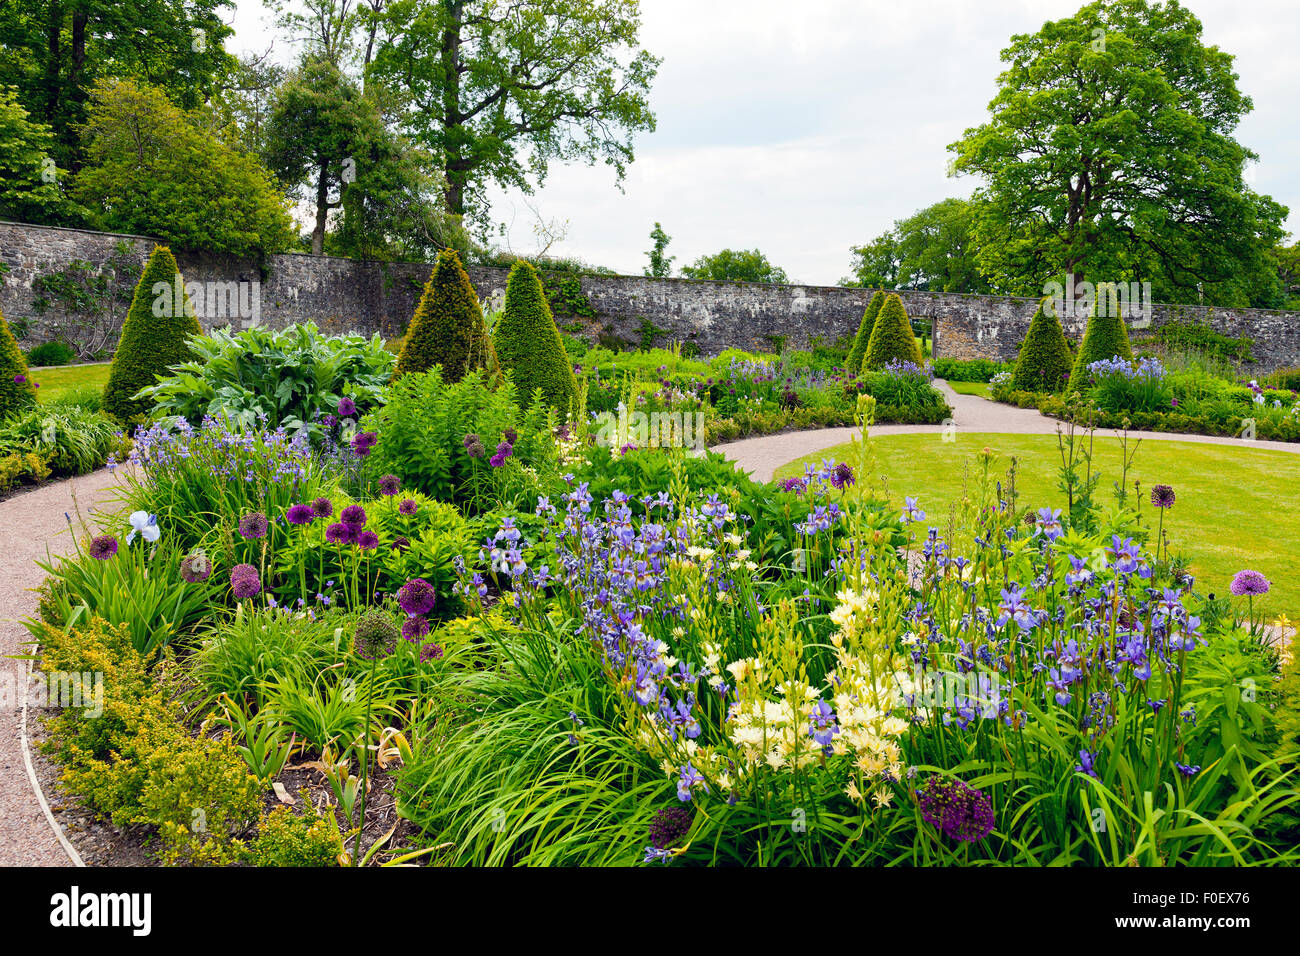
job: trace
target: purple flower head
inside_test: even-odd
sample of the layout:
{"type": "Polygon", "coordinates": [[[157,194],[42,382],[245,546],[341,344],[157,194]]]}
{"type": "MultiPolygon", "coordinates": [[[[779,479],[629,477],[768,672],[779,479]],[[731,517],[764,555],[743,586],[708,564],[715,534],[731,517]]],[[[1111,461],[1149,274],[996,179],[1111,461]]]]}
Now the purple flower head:
{"type": "Polygon", "coordinates": [[[413,499],[405,499],[398,504],[398,512],[404,516],[410,517],[415,515],[418,510],[418,503],[413,499]]]}
{"type": "Polygon", "coordinates": [[[211,573],[211,563],[207,555],[200,552],[194,552],[187,556],[182,562],[180,570],[182,578],[188,583],[199,583],[207,580],[211,573]]]}
{"type": "Polygon", "coordinates": [[[378,547],[379,543],[378,535],[372,530],[367,529],[365,530],[360,530],[356,537],[356,544],[364,550],[372,550],[378,547]]]}
{"type": "Polygon", "coordinates": [[[257,569],[249,564],[239,564],[232,569],[230,578],[232,590],[236,599],[241,600],[255,596],[261,591],[261,584],[257,569]]]}
{"type": "Polygon", "coordinates": [[[340,514],[340,518],[341,522],[354,529],[359,529],[365,525],[367,520],[367,516],[363,507],[357,504],[353,504],[344,508],[340,514]]]}
{"type": "Polygon", "coordinates": [[[394,647],[399,633],[394,621],[388,614],[373,609],[367,611],[358,619],[354,632],[354,648],[357,654],[364,659],[373,660],[394,647]]]}
{"type": "Polygon", "coordinates": [[[467,436],[466,452],[471,459],[480,459],[486,454],[486,450],[483,444],[478,440],[477,436],[467,436]],[[468,438],[473,438],[473,442],[468,442],[468,438]]]}
{"type": "Polygon", "coordinates": [[[830,477],[830,482],[835,489],[842,490],[855,484],[855,476],[852,467],[846,463],[841,462],[835,466],[830,477]]]}
{"type": "Polygon", "coordinates": [[[1240,570],[1234,577],[1230,585],[1230,591],[1234,596],[1257,595],[1267,594],[1270,589],[1270,583],[1264,575],[1257,571],[1248,569],[1240,570]]]}
{"type": "Polygon", "coordinates": [[[433,586],[423,578],[415,578],[407,582],[398,590],[397,599],[400,606],[409,615],[425,615],[432,611],[436,603],[436,592],[433,586]]]}
{"type": "Polygon", "coordinates": [[[464,437],[462,443],[464,448],[468,451],[474,444],[481,444],[481,441],[477,433],[467,433],[464,437]]]}
{"type": "Polygon", "coordinates": [[[995,820],[990,801],[986,794],[969,786],[965,782],[952,778],[934,776],[927,779],[917,791],[923,818],[951,839],[963,842],[975,842],[984,838],[993,830],[995,820]]]}
{"type": "Polygon", "coordinates": [[[1175,494],[1173,489],[1170,485],[1156,484],[1151,491],[1150,500],[1153,505],[1158,508],[1171,508],[1175,502],[1175,494]]]}
{"type": "Polygon", "coordinates": [[[437,660],[443,658],[443,648],[438,643],[430,643],[422,646],[420,653],[420,662],[426,663],[432,660],[437,660]]]}
{"type": "Polygon", "coordinates": [[[503,433],[503,437],[505,442],[512,446],[517,443],[518,433],[514,428],[506,428],[503,433]]]}
{"type": "Polygon", "coordinates": [[[356,416],[358,409],[353,399],[349,397],[345,396],[339,399],[337,410],[339,415],[345,418],[356,416]]]}
{"type": "Polygon", "coordinates": [[[238,526],[239,534],[246,539],[260,539],[266,536],[269,524],[265,515],[259,512],[252,512],[244,515],[240,520],[238,526]]]}
{"type": "Polygon", "coordinates": [[[106,560],[116,554],[118,547],[118,543],[115,537],[111,535],[101,535],[92,539],[89,546],[89,553],[98,560],[106,560]]]}
{"type": "Polygon", "coordinates": [[[327,542],[337,545],[350,544],[355,540],[355,535],[352,527],[341,522],[337,522],[329,526],[326,530],[325,537],[327,542]]]}
{"type": "Polygon", "coordinates": [[[410,543],[409,539],[403,536],[398,536],[391,542],[390,549],[399,551],[403,553],[409,551],[410,547],[410,543]]]}
{"type": "Polygon", "coordinates": [[[656,849],[665,850],[678,844],[687,834],[692,826],[694,815],[689,808],[682,806],[659,808],[650,824],[648,834],[650,845],[656,849]]]}
{"type": "Polygon", "coordinates": [[[18,385],[22,385],[26,383],[27,379],[25,375],[21,374],[16,374],[13,378],[14,383],[18,385]]]}
{"type": "Polygon", "coordinates": [[[377,433],[373,432],[360,432],[352,439],[352,447],[355,454],[359,457],[367,457],[371,452],[378,439],[377,433]]]}
{"type": "Polygon", "coordinates": [[[333,515],[333,506],[331,500],[325,497],[318,497],[312,503],[312,508],[313,512],[316,517],[327,518],[333,515]]]}
{"type": "Polygon", "coordinates": [[[311,505],[303,504],[295,504],[289,507],[285,514],[286,521],[290,524],[295,525],[305,525],[310,523],[315,519],[316,515],[311,505]]]}
{"type": "Polygon", "coordinates": [[[403,639],[411,643],[419,643],[422,638],[430,632],[430,626],[428,620],[422,615],[409,615],[403,623],[401,631],[403,639]]]}
{"type": "Polygon", "coordinates": [[[400,479],[396,476],[391,474],[383,475],[379,480],[379,490],[382,495],[391,497],[399,493],[401,485],[400,479]]]}

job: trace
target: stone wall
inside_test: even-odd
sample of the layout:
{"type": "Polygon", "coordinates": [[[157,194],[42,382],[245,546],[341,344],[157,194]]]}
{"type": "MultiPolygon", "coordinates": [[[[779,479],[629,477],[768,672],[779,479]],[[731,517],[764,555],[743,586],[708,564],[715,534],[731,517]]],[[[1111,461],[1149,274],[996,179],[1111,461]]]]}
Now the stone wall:
{"type": "MultiPolygon", "coordinates": [[[[629,343],[639,343],[647,320],[659,331],[656,343],[694,343],[705,356],[729,347],[769,348],[779,339],[801,348],[817,337],[830,341],[855,331],[871,292],[837,287],[787,286],[616,276],[587,276],[579,281],[596,317],[572,320],[590,336],[613,335],[629,343]]],[[[415,307],[430,265],[417,263],[377,263],[295,253],[255,259],[178,251],[177,258],[186,281],[257,283],[261,322],[276,327],[309,320],[331,331],[379,332],[390,338],[401,334],[415,307]]],[[[102,263],[120,249],[143,264],[154,239],[0,222],[0,264],[9,270],[0,276],[0,310],[23,334],[24,347],[61,336],[78,342],[80,320],[55,300],[38,309],[37,277],[63,269],[75,260],[102,263]]],[[[1035,299],[906,291],[900,293],[911,317],[932,321],[937,357],[1013,359],[1037,304],[1035,299]]],[[[1259,371],[1300,365],[1300,313],[1156,305],[1150,318],[1131,322],[1137,328],[1154,328],[1174,320],[1204,321],[1227,334],[1253,338],[1259,371]]],[[[482,298],[501,300],[507,273],[498,268],[470,267],[471,279],[482,298]]],[[[239,320],[205,315],[205,325],[239,324],[239,320]]],[[[1066,321],[1067,331],[1077,339],[1082,333],[1081,321],[1066,321]]]]}

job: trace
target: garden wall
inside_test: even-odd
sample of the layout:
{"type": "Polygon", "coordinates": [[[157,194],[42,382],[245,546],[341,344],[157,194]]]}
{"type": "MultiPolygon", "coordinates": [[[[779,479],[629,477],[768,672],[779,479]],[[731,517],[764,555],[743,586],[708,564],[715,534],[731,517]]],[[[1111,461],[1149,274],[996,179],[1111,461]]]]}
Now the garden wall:
{"type": "MultiPolygon", "coordinates": [[[[783,340],[802,347],[815,337],[831,340],[855,331],[870,294],[867,290],[817,286],[786,286],[618,276],[583,276],[577,311],[595,315],[556,316],[561,325],[638,344],[649,334],[661,346],[672,340],[695,343],[706,356],[728,347],[768,348],[783,340]]],[[[278,326],[309,319],[330,330],[378,331],[387,337],[399,336],[413,312],[430,265],[415,263],[381,263],[297,254],[242,258],[174,250],[186,281],[257,283],[261,323],[278,326]]],[[[154,242],[148,238],[0,222],[0,264],[9,270],[0,275],[0,308],[27,346],[61,336],[73,341],[88,333],[86,319],[63,298],[38,291],[38,280],[78,261],[102,263],[119,253],[142,264],[154,242]]],[[[1037,304],[1035,299],[907,291],[900,293],[911,317],[933,322],[936,357],[1013,359],[1037,304]]],[[[1300,313],[1155,305],[1151,318],[1133,323],[1154,328],[1173,320],[1205,321],[1226,334],[1253,338],[1260,372],[1300,364],[1300,313]]],[[[471,279],[483,299],[503,296],[506,272],[498,268],[470,267],[471,279]]],[[[1078,339],[1083,325],[1067,322],[1067,329],[1078,339]]],[[[240,322],[204,317],[209,326],[240,322]]],[[[114,308],[119,322],[125,305],[114,308]]]]}

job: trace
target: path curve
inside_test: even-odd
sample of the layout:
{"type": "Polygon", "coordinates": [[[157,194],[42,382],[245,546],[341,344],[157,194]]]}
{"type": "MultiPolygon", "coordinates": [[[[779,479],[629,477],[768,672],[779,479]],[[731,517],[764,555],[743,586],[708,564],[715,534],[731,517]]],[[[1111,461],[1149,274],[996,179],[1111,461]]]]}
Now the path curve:
{"type": "MultiPolygon", "coordinates": [[[[0,710],[0,819],[3,823],[3,837],[0,841],[0,866],[67,866],[70,862],[44,814],[26,772],[20,738],[22,677],[26,662],[13,660],[10,656],[28,652],[23,645],[30,637],[20,621],[36,612],[37,597],[33,590],[41,584],[45,575],[34,562],[72,551],[73,544],[65,512],[76,522],[79,514],[93,527],[93,510],[110,502],[118,480],[106,468],[89,475],[48,484],[0,502],[0,678],[6,691],[0,710]]],[[[29,734],[35,716],[29,712],[29,734]]]]}
{"type": "MultiPolygon", "coordinates": [[[[778,468],[794,460],[851,441],[858,430],[850,426],[760,436],[714,446],[711,450],[736,462],[757,481],[770,481],[778,468]]],[[[1055,434],[1061,422],[1032,408],[1024,409],[975,396],[957,394],[945,381],[936,379],[934,384],[944,395],[953,410],[953,422],[958,432],[1008,434],[1055,434]]],[[[1300,455],[1300,443],[1295,443],[1161,432],[1131,431],[1131,436],[1148,440],[1230,445],[1279,450],[1300,455]]],[[[944,430],[944,425],[875,425],[870,430],[871,437],[912,434],[941,434],[944,430]]]]}

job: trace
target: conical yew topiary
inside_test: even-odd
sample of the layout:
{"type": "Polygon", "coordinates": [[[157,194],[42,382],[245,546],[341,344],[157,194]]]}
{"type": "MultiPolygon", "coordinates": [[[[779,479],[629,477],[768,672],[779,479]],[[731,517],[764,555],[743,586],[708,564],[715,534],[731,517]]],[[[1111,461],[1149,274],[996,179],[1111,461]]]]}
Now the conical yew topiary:
{"type": "Polygon", "coordinates": [[[531,403],[534,391],[541,388],[547,402],[557,410],[561,419],[566,419],[577,388],[573,371],[556,326],[538,273],[531,264],[520,260],[512,267],[508,278],[503,312],[495,331],[495,346],[501,369],[512,376],[521,403],[525,408],[531,403]]]}
{"type": "Polygon", "coordinates": [[[1070,375],[1072,358],[1062,326],[1049,297],[1040,302],[1021,347],[1013,375],[1013,388],[1020,391],[1041,392],[1055,392],[1062,389],[1070,375]]]}
{"type": "Polygon", "coordinates": [[[1087,367],[1096,361],[1108,360],[1117,356],[1132,360],[1132,351],[1124,319],[1110,305],[1102,310],[1103,314],[1098,315],[1095,301],[1090,318],[1070,375],[1069,391],[1073,392],[1081,389],[1088,381],[1087,367]]]}
{"type": "Polygon", "coordinates": [[[156,245],[138,282],[126,317],[103,396],[103,410],[125,424],[150,412],[150,400],[133,398],[139,390],[155,384],[159,376],[165,376],[171,367],[194,358],[186,340],[203,332],[185,290],[176,262],[168,247],[156,245]]]}
{"type": "Polygon", "coordinates": [[[885,297],[875,321],[867,346],[862,368],[863,372],[880,369],[893,360],[909,361],[919,366],[923,364],[923,359],[904,306],[900,297],[894,292],[885,297]]]}
{"type": "Polygon", "coordinates": [[[487,334],[482,310],[476,293],[457,253],[446,248],[440,254],[425,286],[414,317],[403,340],[393,378],[411,372],[426,372],[435,365],[442,367],[442,381],[450,383],[460,381],[471,368],[491,368],[491,342],[487,334]]]}
{"type": "Polygon", "coordinates": [[[36,393],[25,358],[4,317],[0,313],[0,422],[12,414],[28,407],[35,402],[36,393]]]}
{"type": "Polygon", "coordinates": [[[852,374],[857,374],[862,368],[867,348],[876,320],[885,298],[883,291],[876,291],[871,298],[865,310],[851,348],[846,359],[846,371],[852,374]]]}

